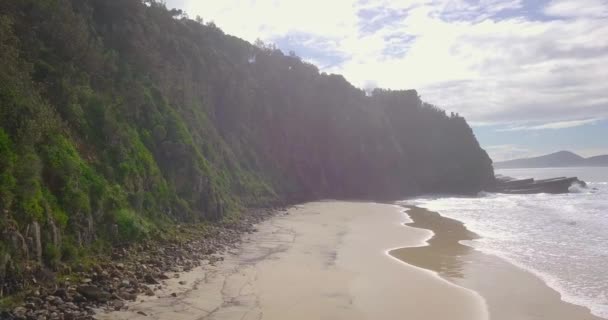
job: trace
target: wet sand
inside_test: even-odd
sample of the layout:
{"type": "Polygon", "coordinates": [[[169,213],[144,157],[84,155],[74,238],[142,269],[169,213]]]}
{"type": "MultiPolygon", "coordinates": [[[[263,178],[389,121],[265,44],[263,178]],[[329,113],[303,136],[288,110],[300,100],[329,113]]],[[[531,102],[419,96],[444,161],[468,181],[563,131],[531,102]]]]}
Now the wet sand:
{"type": "Polygon", "coordinates": [[[214,266],[207,265],[181,275],[179,279],[166,280],[167,286],[154,297],[139,297],[137,302],[129,305],[129,311],[97,314],[97,319],[165,319],[170,320],[203,319],[350,319],[441,319],[466,320],[487,319],[487,313],[483,297],[471,290],[463,288],[441,278],[434,273],[405,263],[387,254],[387,249],[423,245],[432,235],[431,231],[403,226],[405,216],[400,207],[382,204],[328,201],[305,204],[289,210],[288,215],[276,217],[259,225],[257,233],[247,236],[243,245],[214,266]],[[178,281],[187,281],[183,286],[178,281]]]}
{"type": "Polygon", "coordinates": [[[407,213],[414,223],[406,223],[407,226],[425,229],[433,231],[435,235],[428,242],[428,246],[392,250],[390,254],[410,264],[426,269],[435,271],[442,277],[456,284],[473,290],[480,293],[486,300],[491,320],[538,320],[542,319],[563,320],[599,320],[600,318],[593,316],[588,309],[561,301],[559,293],[546,285],[542,280],[531,273],[519,268],[496,256],[485,254],[458,242],[462,240],[472,240],[478,236],[468,230],[458,221],[443,217],[436,213],[421,208],[411,207],[407,213]]]}

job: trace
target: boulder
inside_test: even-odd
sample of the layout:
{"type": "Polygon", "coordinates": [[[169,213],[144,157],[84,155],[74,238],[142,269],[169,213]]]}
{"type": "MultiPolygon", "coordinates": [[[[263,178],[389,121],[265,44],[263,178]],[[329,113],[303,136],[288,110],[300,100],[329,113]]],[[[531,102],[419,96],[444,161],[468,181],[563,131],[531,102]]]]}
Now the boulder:
{"type": "Polygon", "coordinates": [[[148,284],[159,284],[154,278],[151,274],[146,274],[144,277],[144,281],[148,284]]]}
{"type": "Polygon", "coordinates": [[[91,301],[105,302],[109,300],[111,296],[111,294],[95,286],[89,285],[84,285],[77,288],[77,292],[79,293],[88,300],[91,301]]]}
{"type": "Polygon", "coordinates": [[[18,319],[25,319],[28,311],[26,308],[22,307],[17,307],[13,309],[13,316],[18,319]]]}

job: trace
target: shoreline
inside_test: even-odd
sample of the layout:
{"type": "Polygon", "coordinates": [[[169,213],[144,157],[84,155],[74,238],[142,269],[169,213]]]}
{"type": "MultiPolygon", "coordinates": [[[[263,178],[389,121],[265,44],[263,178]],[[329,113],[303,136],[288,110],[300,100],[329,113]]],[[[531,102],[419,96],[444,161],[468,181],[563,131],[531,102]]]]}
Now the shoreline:
{"type": "Polygon", "coordinates": [[[588,308],[563,301],[559,292],[552,288],[539,276],[500,257],[481,252],[469,246],[460,243],[460,241],[472,240],[480,237],[466,228],[462,222],[442,216],[438,213],[414,206],[404,206],[411,222],[403,224],[407,227],[429,230],[434,234],[423,247],[405,247],[392,250],[388,253],[401,261],[433,272],[442,278],[455,284],[478,292],[486,301],[491,320],[513,319],[600,320],[605,319],[593,315],[588,308]]]}
{"type": "MultiPolygon", "coordinates": [[[[169,268],[157,266],[149,251],[135,258],[136,272],[128,265],[117,275],[125,275],[124,279],[114,274],[121,262],[112,262],[108,269],[94,271],[90,279],[68,279],[65,291],[49,292],[38,298],[49,313],[72,305],[63,295],[78,296],[78,287],[92,285],[108,291],[107,301],[76,303],[83,311],[73,310],[78,319],[121,320],[131,319],[180,320],[207,319],[211,320],[262,319],[306,319],[326,317],[351,320],[381,318],[392,319],[406,315],[415,319],[446,319],[537,320],[544,319],[567,320],[601,320],[586,308],[562,301],[559,293],[547,285],[540,277],[499,257],[481,252],[459,242],[479,237],[460,222],[422,208],[367,202],[323,201],[296,205],[284,212],[267,213],[266,218],[247,223],[238,237],[229,232],[223,242],[213,238],[200,240],[216,248],[223,243],[226,252],[207,255],[196,263],[184,257],[187,253],[164,253],[178,259],[169,268]],[[153,279],[141,278],[152,273],[153,279]],[[180,267],[184,263],[190,267],[180,267]]],[[[167,247],[158,247],[158,252],[172,251],[167,247]]]]}
{"type": "Polygon", "coordinates": [[[460,319],[464,320],[487,319],[486,309],[482,298],[473,291],[451,283],[426,270],[400,262],[386,255],[386,247],[422,245],[430,231],[412,228],[403,233],[403,211],[393,205],[373,203],[328,201],[303,204],[290,209],[286,215],[278,216],[256,225],[257,232],[246,236],[239,248],[234,250],[215,266],[205,265],[179,277],[188,281],[183,286],[172,279],[166,281],[166,290],[161,290],[157,296],[140,299],[130,304],[128,310],[97,314],[96,318],[102,320],[143,319],[174,320],[207,319],[303,319],[393,319],[405,316],[415,319],[460,319]]]}

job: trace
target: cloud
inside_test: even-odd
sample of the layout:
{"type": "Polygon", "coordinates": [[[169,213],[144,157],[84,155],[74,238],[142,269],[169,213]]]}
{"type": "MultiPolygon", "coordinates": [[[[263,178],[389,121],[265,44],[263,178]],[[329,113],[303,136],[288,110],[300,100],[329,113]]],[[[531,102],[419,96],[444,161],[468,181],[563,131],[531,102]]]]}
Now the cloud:
{"type": "Polygon", "coordinates": [[[605,0],[579,0],[575,1],[567,0],[560,0],[556,1],[552,1],[545,9],[544,12],[548,15],[562,17],[582,17],[580,16],[603,18],[608,17],[608,7],[606,4],[605,0]]]}
{"type": "Polygon", "coordinates": [[[510,124],[531,122],[556,123],[608,117],[608,74],[605,67],[608,63],[608,0],[550,0],[534,1],[512,0],[327,0],[293,1],[259,0],[167,0],[168,6],[177,5],[194,15],[201,15],[206,22],[212,20],[226,32],[253,41],[258,38],[268,42],[276,42],[284,51],[294,50],[306,60],[318,62],[323,71],[342,74],[355,85],[363,88],[372,83],[380,87],[399,89],[416,88],[424,99],[448,110],[458,112],[474,123],[510,124]]]}
{"type": "Polygon", "coordinates": [[[539,125],[517,126],[496,130],[500,132],[517,131],[533,130],[562,129],[573,128],[597,123],[603,120],[599,118],[593,118],[595,119],[572,120],[555,122],[547,123],[539,125]]]}
{"type": "Polygon", "coordinates": [[[505,144],[503,145],[496,145],[486,146],[485,149],[490,157],[494,162],[505,161],[514,159],[532,157],[540,155],[533,150],[526,147],[512,144],[505,144]]]}

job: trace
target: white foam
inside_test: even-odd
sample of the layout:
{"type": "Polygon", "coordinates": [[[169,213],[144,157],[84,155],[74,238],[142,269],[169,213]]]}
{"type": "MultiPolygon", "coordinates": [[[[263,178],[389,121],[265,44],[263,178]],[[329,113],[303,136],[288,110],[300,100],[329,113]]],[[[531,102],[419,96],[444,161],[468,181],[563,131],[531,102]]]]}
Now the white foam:
{"type": "MultiPolygon", "coordinates": [[[[439,197],[431,196],[407,200],[405,204],[416,205],[438,212],[444,216],[460,220],[472,231],[478,233],[482,238],[465,243],[484,252],[499,256],[522,268],[534,273],[562,295],[563,300],[588,307],[596,316],[608,318],[608,279],[605,275],[605,266],[608,266],[608,239],[608,183],[603,180],[589,183],[592,188],[580,189],[578,193],[559,195],[540,194],[536,195],[508,195],[481,193],[476,197],[439,197]]],[[[562,175],[553,171],[552,175],[562,175]]]]}

